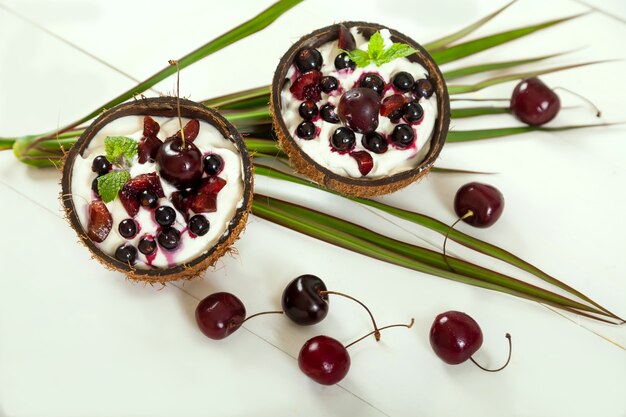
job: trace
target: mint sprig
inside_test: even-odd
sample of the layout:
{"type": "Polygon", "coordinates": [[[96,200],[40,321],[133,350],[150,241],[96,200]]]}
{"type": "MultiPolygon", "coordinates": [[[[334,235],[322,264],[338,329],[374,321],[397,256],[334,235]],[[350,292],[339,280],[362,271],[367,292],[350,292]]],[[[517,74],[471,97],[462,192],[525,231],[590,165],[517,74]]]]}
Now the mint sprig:
{"type": "Polygon", "coordinates": [[[350,59],[359,67],[365,67],[373,63],[377,66],[381,66],[398,58],[406,57],[418,51],[405,43],[393,43],[389,48],[384,48],[384,40],[381,34],[378,31],[372,35],[368,43],[368,50],[355,49],[351,51],[345,51],[350,59]]]}
{"type": "Polygon", "coordinates": [[[119,166],[123,170],[115,170],[99,177],[97,186],[99,195],[105,203],[113,201],[117,196],[119,192],[130,179],[129,167],[138,152],[138,146],[137,142],[131,138],[123,136],[108,136],[104,139],[106,158],[113,164],[119,166]]]}
{"type": "Polygon", "coordinates": [[[138,149],[138,142],[131,138],[122,136],[109,136],[105,138],[105,147],[106,157],[111,163],[116,164],[122,167],[126,167],[132,163],[133,158],[137,155],[138,149]]]}
{"type": "Polygon", "coordinates": [[[130,173],[126,170],[121,170],[119,171],[112,171],[98,178],[98,192],[105,203],[113,201],[117,196],[119,192],[130,179],[130,173]]]}

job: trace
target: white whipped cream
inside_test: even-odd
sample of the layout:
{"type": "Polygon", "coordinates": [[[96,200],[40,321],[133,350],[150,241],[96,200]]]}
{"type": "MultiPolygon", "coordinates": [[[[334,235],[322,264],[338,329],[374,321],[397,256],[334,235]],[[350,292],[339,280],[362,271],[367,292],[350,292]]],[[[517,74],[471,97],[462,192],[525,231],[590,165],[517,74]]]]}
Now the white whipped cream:
{"type": "MultiPolygon", "coordinates": [[[[243,166],[240,153],[231,141],[223,137],[217,129],[208,123],[201,121],[199,133],[194,143],[203,154],[214,153],[220,156],[224,162],[223,170],[217,175],[227,182],[217,195],[217,211],[212,213],[202,213],[210,222],[209,231],[203,236],[191,237],[184,217],[172,204],[168,198],[178,189],[160,177],[165,197],[159,199],[159,205],[172,207],[176,212],[176,221],[172,226],[181,232],[180,243],[176,249],[169,251],[157,245],[156,256],[151,261],[152,267],[165,268],[188,262],[212,248],[221,236],[228,233],[228,227],[237,210],[243,203],[243,166]]],[[[83,228],[87,230],[89,217],[88,210],[89,204],[95,197],[91,187],[92,181],[98,175],[91,170],[92,161],[96,156],[105,154],[104,140],[108,136],[126,136],[138,141],[142,138],[143,128],[143,116],[125,116],[117,119],[103,127],[94,137],[82,157],[78,156],[74,162],[71,189],[74,205],[83,228]]],[[[126,239],[119,234],[118,227],[121,221],[130,217],[118,197],[117,198],[106,205],[113,219],[113,226],[106,239],[100,243],[94,243],[104,252],[114,257],[116,249],[127,242],[136,248],[142,236],[149,234],[156,237],[159,226],[154,219],[154,210],[141,207],[134,219],[141,229],[133,239],[126,239]]],[[[177,132],[180,127],[178,118],[152,117],[161,127],[157,137],[163,141],[177,132]]],[[[159,171],[156,163],[150,162],[139,164],[136,156],[130,169],[131,177],[159,171]]],[[[145,255],[138,251],[135,267],[145,269],[151,268],[145,255]]],[[[191,119],[182,118],[183,126],[191,119]]],[[[194,214],[190,210],[190,218],[194,214]]]]}
{"type": "MultiPolygon", "coordinates": [[[[290,81],[286,81],[281,93],[282,107],[281,114],[290,133],[302,150],[316,162],[339,175],[355,178],[376,179],[413,169],[423,161],[430,147],[430,138],[438,115],[436,93],[427,99],[422,97],[419,102],[424,111],[423,120],[418,124],[411,125],[415,134],[415,145],[402,150],[390,145],[385,153],[377,154],[366,150],[361,143],[363,135],[355,132],[356,145],[353,151],[366,151],[373,157],[373,169],[364,178],[360,173],[356,160],[347,153],[340,153],[333,150],[329,142],[334,132],[342,123],[334,124],[326,122],[320,118],[314,123],[319,130],[318,136],[311,140],[300,139],[295,133],[298,126],[303,120],[299,113],[300,100],[296,99],[289,90],[295,78],[296,67],[292,64],[286,76],[290,81]]],[[[345,92],[349,91],[364,73],[378,73],[388,84],[396,73],[406,71],[417,81],[428,77],[428,73],[420,64],[411,62],[406,58],[400,58],[379,66],[372,64],[362,68],[358,67],[352,72],[337,71],[334,66],[335,57],[340,53],[337,40],[325,44],[317,48],[323,57],[322,76],[333,76],[339,80],[340,86],[345,92]]],[[[379,115],[379,123],[376,131],[386,136],[390,134],[396,125],[388,118],[379,115]]],[[[322,99],[318,104],[319,108],[327,102],[337,107],[342,94],[327,94],[322,92],[322,99]]],[[[356,28],[351,28],[358,49],[367,50],[368,40],[358,33],[356,28]]],[[[380,32],[385,42],[385,47],[391,46],[390,32],[384,28],[380,32]]],[[[394,94],[393,89],[388,89],[383,98],[394,94]]]]}

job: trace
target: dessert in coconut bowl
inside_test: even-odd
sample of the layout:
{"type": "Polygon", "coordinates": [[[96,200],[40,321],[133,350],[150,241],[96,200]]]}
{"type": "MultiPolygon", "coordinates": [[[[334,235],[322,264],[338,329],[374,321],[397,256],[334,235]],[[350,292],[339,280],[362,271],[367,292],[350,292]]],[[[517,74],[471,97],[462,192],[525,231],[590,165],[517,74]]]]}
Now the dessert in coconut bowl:
{"type": "Polygon", "coordinates": [[[434,61],[418,43],[398,32],[377,24],[358,22],[345,22],[323,28],[303,37],[288,50],[281,60],[273,78],[271,101],[274,125],[281,147],[289,156],[295,169],[317,182],[346,195],[372,196],[390,193],[411,183],[427,173],[440,153],[448,130],[450,114],[448,93],[442,75],[434,61]]]}
{"type": "Polygon", "coordinates": [[[61,197],[68,220],[84,244],[98,261],[109,268],[123,272],[131,279],[149,282],[165,282],[198,276],[227,252],[245,226],[252,199],[252,164],[243,140],[234,127],[215,111],[188,100],[166,97],[139,100],[117,106],[105,112],[90,125],[66,157],[63,169],[61,197]]]}

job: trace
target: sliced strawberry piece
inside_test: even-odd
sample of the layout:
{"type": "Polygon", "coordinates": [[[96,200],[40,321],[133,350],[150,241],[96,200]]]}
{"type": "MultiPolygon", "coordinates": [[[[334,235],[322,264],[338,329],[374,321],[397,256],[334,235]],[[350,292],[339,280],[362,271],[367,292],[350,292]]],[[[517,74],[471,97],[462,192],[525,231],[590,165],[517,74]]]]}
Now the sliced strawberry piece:
{"type": "Polygon", "coordinates": [[[126,183],[123,190],[127,192],[128,194],[138,196],[142,191],[149,190],[157,194],[158,197],[160,198],[164,197],[164,194],[160,180],[160,179],[156,172],[151,173],[138,175],[138,176],[133,178],[126,183]]]}
{"type": "Polygon", "coordinates": [[[146,137],[156,137],[156,136],[160,130],[160,125],[153,119],[149,116],[145,116],[144,119],[143,136],[146,137]]]}
{"type": "Polygon", "coordinates": [[[338,47],[343,50],[350,51],[356,49],[356,43],[354,38],[347,27],[343,24],[339,24],[338,47]]]}
{"type": "Polygon", "coordinates": [[[148,161],[153,162],[156,158],[157,153],[163,142],[155,136],[144,136],[140,141],[138,145],[138,161],[142,164],[148,161]]]}
{"type": "Polygon", "coordinates": [[[321,71],[313,70],[305,73],[298,77],[290,88],[290,92],[299,100],[308,100],[316,102],[321,99],[321,86],[320,84],[322,76],[321,71]]]}
{"type": "Polygon", "coordinates": [[[358,165],[359,172],[364,176],[365,176],[372,170],[373,166],[373,159],[371,155],[366,151],[356,151],[348,154],[355,159],[358,165]]]}
{"type": "Polygon", "coordinates": [[[191,201],[190,208],[192,210],[196,213],[215,212],[217,209],[217,204],[216,202],[219,191],[226,185],[226,181],[219,177],[209,177],[202,180],[201,184],[197,191],[196,195],[193,196],[191,201]]]}
{"type": "Polygon", "coordinates": [[[118,196],[122,204],[126,210],[129,216],[133,217],[139,212],[140,203],[137,195],[133,194],[124,188],[118,192],[118,196]]]}
{"type": "Polygon", "coordinates": [[[105,240],[112,228],[113,221],[110,213],[104,202],[100,200],[94,200],[89,205],[89,210],[88,229],[87,236],[93,241],[99,243],[105,240]]]}
{"type": "Polygon", "coordinates": [[[395,111],[402,109],[404,105],[408,103],[408,99],[404,96],[399,94],[395,94],[383,99],[380,108],[380,114],[385,117],[387,117],[395,111]]]}

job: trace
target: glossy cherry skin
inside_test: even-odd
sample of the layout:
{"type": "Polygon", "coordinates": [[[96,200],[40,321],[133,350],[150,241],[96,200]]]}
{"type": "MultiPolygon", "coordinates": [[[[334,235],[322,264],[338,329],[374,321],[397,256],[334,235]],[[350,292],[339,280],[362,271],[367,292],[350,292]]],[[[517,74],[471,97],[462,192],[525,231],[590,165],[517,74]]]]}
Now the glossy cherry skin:
{"type": "Polygon", "coordinates": [[[298,364],[302,372],[315,381],[320,384],[327,385],[332,385],[341,381],[348,373],[350,366],[350,357],[345,347],[338,341],[332,338],[325,336],[317,336],[308,340],[303,346],[298,357],[298,364]]]}
{"type": "Polygon", "coordinates": [[[460,187],[455,196],[454,203],[454,210],[459,217],[463,217],[470,209],[474,214],[462,220],[473,226],[481,228],[491,227],[500,217],[504,208],[504,198],[501,192],[493,186],[477,182],[472,182],[460,187]]]}
{"type": "Polygon", "coordinates": [[[542,125],[554,119],[561,107],[560,100],[556,93],[542,82],[539,78],[534,77],[520,81],[513,91],[510,103],[511,112],[520,120],[526,124],[535,126],[542,125]]]}
{"type": "Polygon", "coordinates": [[[294,322],[300,325],[310,325],[318,323],[324,319],[328,313],[329,305],[328,294],[320,294],[321,291],[326,291],[327,289],[323,281],[318,276],[308,274],[297,277],[287,285],[282,295],[282,308],[285,314],[294,322]]]}
{"type": "Polygon", "coordinates": [[[430,343],[435,353],[445,362],[449,364],[460,364],[468,359],[481,347],[483,340],[482,332],[477,322],[467,314],[456,311],[448,311],[437,316],[432,324],[430,332],[430,343]]]}
{"type": "Polygon", "coordinates": [[[155,160],[159,164],[161,176],[169,182],[179,188],[187,188],[195,186],[201,179],[203,172],[203,167],[202,154],[195,144],[188,140],[186,140],[183,147],[182,139],[177,135],[167,139],[159,149],[155,160]]]}
{"type": "Polygon", "coordinates": [[[208,337],[215,340],[224,339],[239,328],[245,319],[246,315],[246,311],[244,305],[235,295],[225,292],[219,292],[210,295],[201,301],[196,308],[195,317],[200,330],[208,337]]]}
{"type": "Polygon", "coordinates": [[[369,88],[354,88],[343,94],[336,109],[340,119],[349,127],[357,133],[368,133],[374,131],[378,126],[378,117],[380,106],[380,96],[373,90],[369,88]]]}

